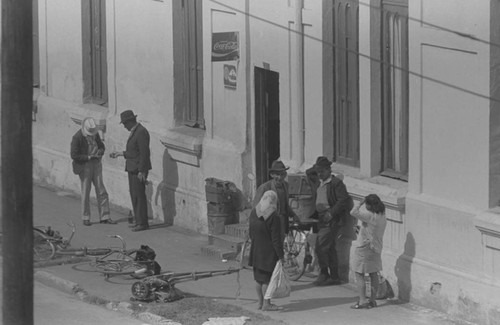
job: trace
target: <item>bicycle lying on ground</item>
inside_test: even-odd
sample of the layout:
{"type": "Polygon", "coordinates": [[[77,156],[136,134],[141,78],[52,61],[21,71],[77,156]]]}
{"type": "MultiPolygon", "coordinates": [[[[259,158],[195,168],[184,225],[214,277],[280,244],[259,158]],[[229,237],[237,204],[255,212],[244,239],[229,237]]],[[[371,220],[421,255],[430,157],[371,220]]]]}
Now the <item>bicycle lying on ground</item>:
{"type": "Polygon", "coordinates": [[[57,232],[51,230],[50,228],[35,227],[34,256],[35,261],[46,261],[51,259],[58,255],[80,257],[95,257],[88,265],[94,270],[103,274],[107,278],[111,276],[122,275],[130,275],[135,278],[141,278],[159,273],[161,268],[155,260],[156,254],[151,248],[146,245],[141,245],[140,249],[127,249],[125,240],[119,235],[106,235],[110,238],[120,239],[121,247],[114,247],[92,248],[87,247],[75,248],[70,247],[70,242],[74,235],[75,231],[74,223],[69,225],[72,227],[72,233],[69,239],[65,239],[57,232]]]}
{"type": "Polygon", "coordinates": [[[57,251],[63,250],[69,248],[72,239],[75,233],[75,225],[72,223],[68,223],[68,226],[72,228],[72,232],[69,238],[63,238],[58,231],[53,231],[49,225],[49,227],[37,226],[33,228],[34,234],[34,262],[46,261],[54,258],[57,251]]]}
{"type": "MultiPolygon", "coordinates": [[[[290,223],[289,231],[285,238],[283,245],[284,253],[284,262],[283,266],[291,281],[298,281],[312,263],[313,259],[313,251],[308,239],[309,235],[313,232],[313,226],[316,221],[314,220],[298,223],[294,222],[290,223]]],[[[248,268],[248,259],[251,243],[251,239],[247,236],[238,255],[237,260],[242,268],[248,268]]]]}

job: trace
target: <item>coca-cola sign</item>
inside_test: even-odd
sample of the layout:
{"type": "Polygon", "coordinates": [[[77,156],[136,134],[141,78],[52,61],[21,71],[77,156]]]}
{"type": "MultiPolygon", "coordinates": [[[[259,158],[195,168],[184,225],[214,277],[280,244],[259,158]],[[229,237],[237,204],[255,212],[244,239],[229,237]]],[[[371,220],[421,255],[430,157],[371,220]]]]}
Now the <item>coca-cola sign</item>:
{"type": "Polygon", "coordinates": [[[212,33],[212,61],[233,61],[239,59],[239,36],[238,32],[224,32],[220,33],[212,33]]]}

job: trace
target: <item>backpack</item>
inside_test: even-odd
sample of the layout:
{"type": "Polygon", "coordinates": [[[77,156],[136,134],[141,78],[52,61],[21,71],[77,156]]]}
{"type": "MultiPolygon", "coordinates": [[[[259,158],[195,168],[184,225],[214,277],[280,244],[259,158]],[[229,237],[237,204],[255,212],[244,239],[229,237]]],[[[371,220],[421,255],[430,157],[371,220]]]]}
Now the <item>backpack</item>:
{"type": "Polygon", "coordinates": [[[152,272],[155,276],[161,272],[161,266],[155,260],[156,254],[154,250],[148,246],[146,245],[141,245],[139,250],[136,252],[135,261],[139,261],[150,262],[152,263],[147,263],[148,271],[152,271],[152,272]]]}

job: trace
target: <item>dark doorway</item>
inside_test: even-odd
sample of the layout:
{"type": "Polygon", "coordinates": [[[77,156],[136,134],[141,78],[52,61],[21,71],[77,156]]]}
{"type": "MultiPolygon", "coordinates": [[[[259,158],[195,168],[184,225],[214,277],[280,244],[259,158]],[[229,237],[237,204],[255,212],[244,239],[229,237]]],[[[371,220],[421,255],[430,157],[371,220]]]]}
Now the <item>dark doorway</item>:
{"type": "Polygon", "coordinates": [[[256,67],[255,70],[255,139],[256,143],[255,147],[256,153],[256,185],[258,186],[268,180],[268,168],[272,161],[280,157],[280,127],[279,104],[279,73],[256,67]]]}

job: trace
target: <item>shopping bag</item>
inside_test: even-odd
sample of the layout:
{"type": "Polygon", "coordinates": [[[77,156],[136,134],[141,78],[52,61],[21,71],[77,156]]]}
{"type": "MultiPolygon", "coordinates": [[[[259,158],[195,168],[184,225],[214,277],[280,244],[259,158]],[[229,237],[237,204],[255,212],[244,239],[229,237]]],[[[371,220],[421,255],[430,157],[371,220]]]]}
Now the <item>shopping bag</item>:
{"type": "MultiPolygon", "coordinates": [[[[394,298],[394,292],[388,280],[379,272],[377,273],[379,282],[376,298],[377,300],[388,299],[394,298]]],[[[365,274],[366,293],[366,297],[371,297],[371,281],[369,276],[365,274]]]]}
{"type": "Polygon", "coordinates": [[[377,292],[376,299],[389,299],[394,298],[394,293],[392,287],[389,282],[382,274],[378,273],[379,281],[379,286],[377,292]]]}
{"type": "Polygon", "coordinates": [[[281,261],[278,261],[275,267],[269,284],[265,294],[264,299],[279,298],[289,297],[291,292],[291,283],[286,273],[283,268],[281,261]]]}

